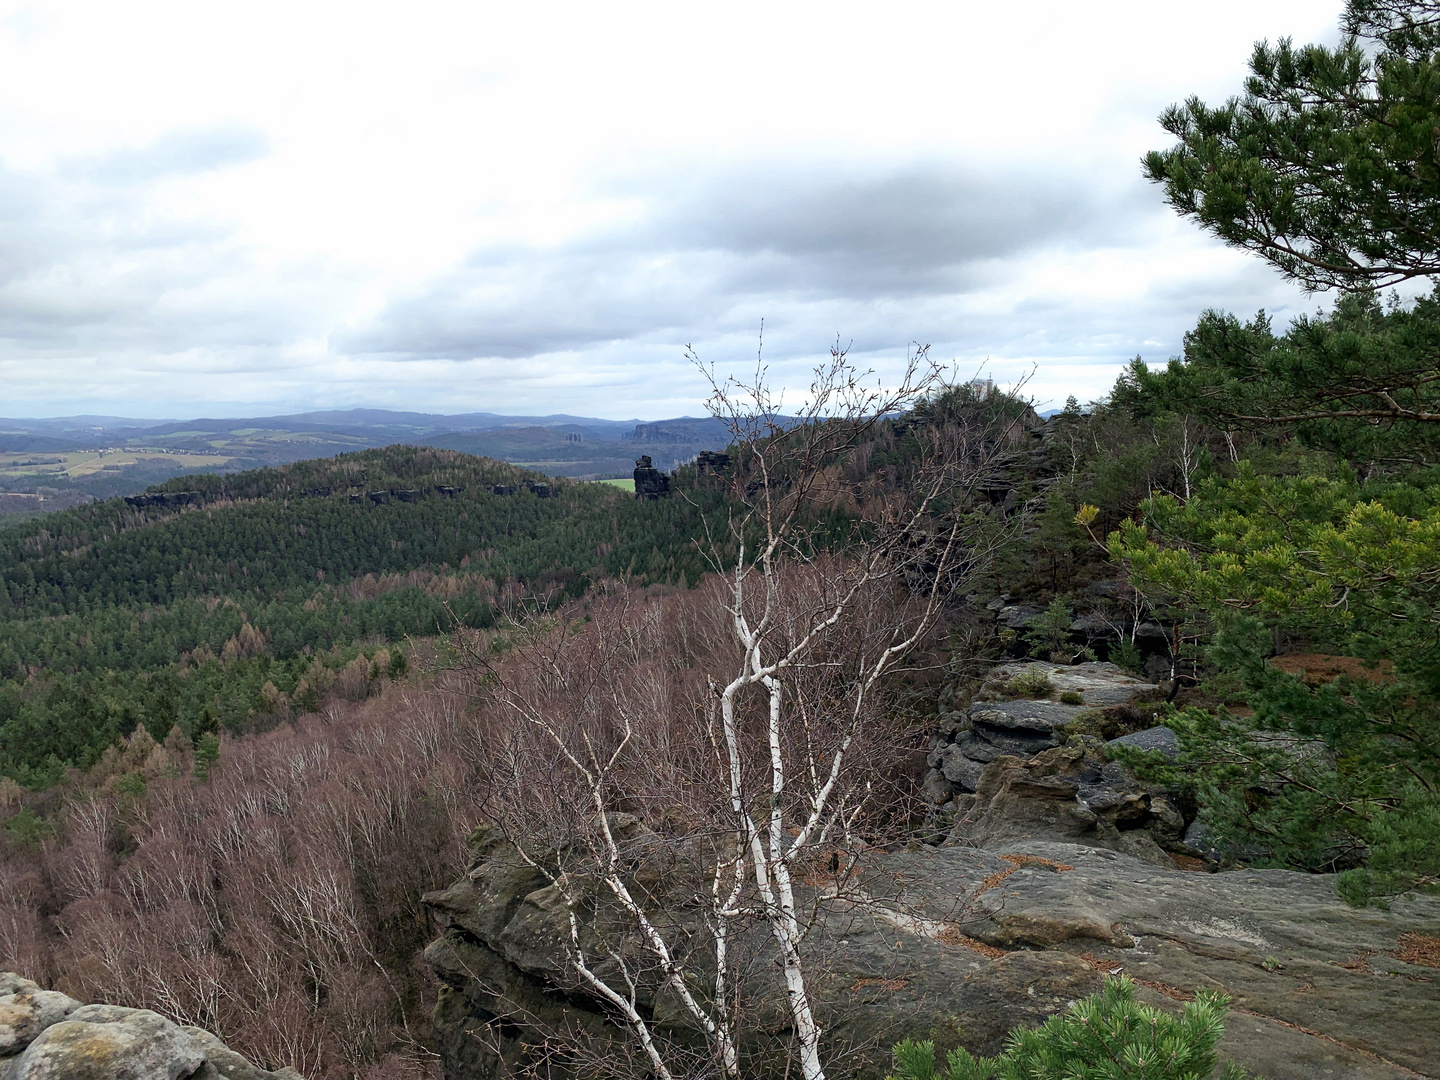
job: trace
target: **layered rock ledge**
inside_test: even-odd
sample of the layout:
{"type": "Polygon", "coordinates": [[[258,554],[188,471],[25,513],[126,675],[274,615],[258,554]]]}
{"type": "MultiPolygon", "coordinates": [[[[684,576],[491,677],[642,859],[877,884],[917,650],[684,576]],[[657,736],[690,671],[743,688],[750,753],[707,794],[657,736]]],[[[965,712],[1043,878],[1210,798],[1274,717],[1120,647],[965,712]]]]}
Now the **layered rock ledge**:
{"type": "MultiPolygon", "coordinates": [[[[1424,945],[1440,946],[1440,898],[1403,898],[1387,910],[1350,908],[1336,895],[1334,877],[1273,870],[1196,874],[1095,845],[1033,838],[898,852],[866,851],[847,897],[821,903],[812,985],[831,1050],[858,1077],[883,1077],[892,1043],[908,1036],[993,1054],[1014,1026],[1036,1024],[1101,986],[1105,974],[1129,974],[1150,1003],[1175,1008],[1198,989],[1222,990],[1234,997],[1224,1048],[1230,1057],[1268,1080],[1401,1080],[1434,1075],[1440,1056],[1440,1026],[1434,1023],[1440,975],[1424,945]]],[[[434,1025],[448,1080],[482,1080],[515,1074],[535,1064],[529,1024],[560,1021],[598,1041],[622,1036],[600,1008],[580,994],[564,975],[562,906],[507,844],[484,841],[468,873],[452,887],[426,898],[444,930],[426,956],[443,985],[434,1025]]],[[[755,1041],[783,1037],[783,1021],[760,1012],[755,1041]]],[[[645,1002],[659,1017],[667,1010],[659,999],[645,1002]]]]}
{"type": "MultiPolygon", "coordinates": [[[[1200,989],[1224,991],[1233,998],[1223,1049],[1227,1056],[1266,1080],[1403,1080],[1440,1076],[1440,896],[1401,897],[1387,909],[1348,907],[1338,896],[1335,877],[1277,870],[1223,869],[1187,840],[1198,824],[1174,793],[1143,783],[1110,755],[1116,745],[1173,754],[1176,740],[1141,702],[1158,689],[1106,663],[1067,668],[1012,664],[998,671],[987,700],[944,717],[933,747],[927,795],[948,807],[951,825],[940,846],[860,851],[857,873],[833,889],[816,887],[805,901],[818,914],[809,939],[813,961],[808,979],[832,1059],[857,1080],[877,1080],[890,1070],[890,1046],[908,1036],[995,1054],[1013,1027],[1035,1025],[1101,986],[1106,975],[1129,975],[1148,1003],[1174,1009],[1200,989]],[[1076,730],[1076,719],[1095,709],[1128,709],[1135,732],[1109,740],[1076,730]],[[1003,695],[1008,687],[1043,688],[1061,701],[1003,695]]],[[[562,1026],[596,1047],[625,1035],[566,971],[563,947],[569,923],[553,889],[496,834],[480,831],[467,874],[448,889],[425,897],[443,931],[425,955],[443,986],[433,1022],[447,1080],[491,1080],[537,1067],[535,1028],[562,1026]]],[[[634,868],[646,894],[661,899],[680,939],[704,939],[688,897],[665,895],[674,886],[663,867],[646,866],[650,836],[638,838],[634,868]]],[[[783,1074],[783,1056],[766,1056],[788,1039],[784,1009],[752,1009],[745,1034],[759,1076],[783,1074]]],[[[684,1037],[685,1017],[661,994],[640,988],[640,1005],[672,1035],[684,1037]]]]}

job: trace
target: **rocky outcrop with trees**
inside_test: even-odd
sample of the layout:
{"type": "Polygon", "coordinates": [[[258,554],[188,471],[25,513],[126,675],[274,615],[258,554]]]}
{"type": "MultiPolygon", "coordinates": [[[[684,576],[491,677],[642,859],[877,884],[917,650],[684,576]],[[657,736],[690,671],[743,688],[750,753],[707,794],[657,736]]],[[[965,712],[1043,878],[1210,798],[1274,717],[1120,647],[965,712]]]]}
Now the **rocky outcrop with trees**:
{"type": "MultiPolygon", "coordinates": [[[[1121,746],[1165,752],[1169,743],[1154,726],[1104,740],[1107,724],[1138,726],[1160,706],[1154,687],[1106,665],[1015,664],[998,669],[969,713],[946,715],[936,739],[950,755],[969,749],[978,766],[973,792],[950,792],[935,844],[841,849],[806,875],[800,907],[812,912],[805,958],[826,1058],[856,1077],[884,1077],[891,1068],[889,1046],[906,1038],[993,1056],[1014,1027],[1033,1027],[1121,973],[1139,982],[1141,1000],[1173,1010],[1202,990],[1222,989],[1234,998],[1222,1048],[1228,1059],[1269,1080],[1305,1080],[1317,1076],[1389,1080],[1425,1075],[1440,1057],[1440,1035],[1429,1021],[1440,964],[1440,898],[1407,898],[1384,911],[1351,908],[1336,894],[1335,877],[1278,870],[1219,869],[1219,856],[1184,840],[1195,810],[1178,793],[1141,780],[1112,754],[1121,746]],[[1008,687],[1038,695],[1046,679],[1052,695],[1080,694],[1082,704],[1003,696],[1008,687]],[[987,740],[984,752],[972,750],[964,734],[987,740]]],[[[447,1080],[491,1080],[540,1066],[579,1076],[634,1052],[624,1025],[574,973],[568,903],[537,859],[488,826],[471,836],[468,871],[448,888],[424,897],[443,931],[425,955],[442,985],[433,1027],[447,1080]]],[[[703,910],[695,905],[688,845],[632,814],[614,819],[625,884],[689,948],[705,936],[703,910]]],[[[611,977],[646,970],[647,941],[628,910],[599,879],[584,884],[580,946],[611,977]]],[[[781,1075],[793,1033],[780,980],[761,971],[737,1043],[748,1070],[781,1075]]],[[[698,1063],[706,1056],[706,1034],[653,969],[633,983],[635,1007],[698,1063]]],[[[764,935],[731,946],[747,963],[763,965],[764,935]]],[[[693,978],[714,977],[702,955],[686,951],[693,978]]]]}
{"type": "Polygon", "coordinates": [[[1100,988],[1166,1010],[1228,1008],[1224,1056],[1268,1080],[1398,1080],[1437,1075],[1440,911],[1440,292],[1386,304],[1369,287],[1435,277],[1440,20],[1433,0],[1350,0],[1339,46],[1257,48],[1243,96],[1215,109],[1193,100],[1163,118],[1178,144],[1146,162],[1179,212],[1308,286],[1342,290],[1334,308],[1278,328],[1209,311],[1164,370],[1134,364],[1107,399],[1041,419],[1029,403],[986,382],[954,384],[918,350],[892,392],[834,353],[793,417],[764,384],[711,383],[727,447],[665,476],[643,457],[634,501],[605,486],[559,483],[447,451],[390,450],[161,486],[148,506],[88,505],[0,535],[0,964],[96,1006],[10,978],[0,999],[0,1080],[46,1076],[263,1076],[203,1034],[215,1030],[252,1060],[327,1080],[553,1078],[870,1080],[890,1072],[892,1045],[911,1039],[901,1074],[927,1080],[939,1049],[994,1054],[1015,1027],[1070,1016],[1100,988]]]}
{"type": "MultiPolygon", "coordinates": [[[[1333,876],[1281,871],[1193,872],[1073,840],[1032,838],[908,851],[866,851],[842,895],[822,904],[810,954],[817,1014],[826,1034],[826,1056],[855,1076],[879,1078],[890,1069],[890,1044],[908,1037],[993,1055],[1015,1026],[1032,1026],[1101,986],[1104,975],[1127,974],[1139,982],[1141,999],[1173,1009],[1199,990],[1221,987],[1235,998],[1223,1048],[1228,1057],[1268,1080],[1309,1080],[1320,1075],[1362,1080],[1412,1080],[1440,1062],[1440,1035],[1432,1021],[1440,942],[1440,901],[1416,899],[1382,911],[1349,908],[1336,894],[1333,876]]],[[[596,1067],[590,1055],[620,1059],[633,1051],[613,1012],[578,987],[566,959],[566,909],[550,884],[493,831],[476,835],[470,867],[452,886],[425,898],[444,930],[425,955],[443,985],[433,1022],[447,1080],[490,1080],[536,1067],[546,1055],[577,1073],[596,1067]]],[[[742,1030],[742,1053],[755,1072],[782,1074],[790,1030],[774,979],[742,1030]]],[[[664,989],[653,981],[637,986],[637,1003],[671,1038],[703,1057],[703,1033],[664,989]]],[[[669,854],[658,837],[632,822],[633,882],[663,891],[669,854]]],[[[604,940],[619,957],[634,960],[646,945],[611,906],[607,918],[585,927],[586,943],[604,940]]],[[[700,920],[693,904],[676,894],[663,899],[670,918],[700,920]]],[[[817,879],[806,901],[825,891],[817,879]]]]}

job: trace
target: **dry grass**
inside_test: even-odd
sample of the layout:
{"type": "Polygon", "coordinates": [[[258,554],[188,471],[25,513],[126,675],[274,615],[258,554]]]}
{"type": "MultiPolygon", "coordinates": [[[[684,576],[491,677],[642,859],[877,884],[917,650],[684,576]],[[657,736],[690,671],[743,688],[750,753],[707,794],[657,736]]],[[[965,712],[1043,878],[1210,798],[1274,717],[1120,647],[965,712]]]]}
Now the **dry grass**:
{"type": "Polygon", "coordinates": [[[1346,961],[1335,965],[1343,969],[1354,971],[1369,971],[1369,958],[1376,954],[1376,950],[1366,949],[1358,952],[1346,961]]]}
{"type": "Polygon", "coordinates": [[[1175,863],[1179,869],[1189,872],[1207,872],[1211,871],[1211,865],[1203,858],[1181,854],[1170,853],[1170,857],[1175,863]]]}
{"type": "Polygon", "coordinates": [[[1042,857],[1023,855],[1001,855],[1001,859],[1011,864],[1009,868],[994,873],[984,878],[976,892],[977,896],[998,886],[1019,869],[1037,866],[1057,872],[1064,872],[1074,870],[1072,866],[1042,857]]]}
{"type": "Polygon", "coordinates": [[[888,992],[896,992],[905,988],[908,984],[908,980],[903,978],[884,979],[876,977],[858,979],[850,988],[850,993],[855,993],[872,986],[888,992]]]}
{"type": "Polygon", "coordinates": [[[945,945],[963,948],[992,960],[1007,955],[1007,950],[992,946],[964,935],[957,927],[948,924],[935,936],[935,940],[945,945]]]}
{"type": "Polygon", "coordinates": [[[1035,866],[1043,867],[1056,872],[1065,872],[1075,870],[1074,866],[1038,856],[1020,854],[1018,855],[1000,855],[1001,859],[1012,864],[1016,869],[1035,866]]]}
{"type": "Polygon", "coordinates": [[[1318,685],[1328,683],[1342,674],[1358,680],[1380,684],[1394,682],[1394,665],[1390,660],[1369,661],[1353,657],[1315,653],[1292,653],[1272,658],[1269,662],[1270,666],[1289,674],[1300,674],[1308,685],[1318,685]]]}
{"type": "Polygon", "coordinates": [[[1004,870],[995,872],[984,879],[976,893],[978,895],[997,887],[1019,868],[1013,866],[1004,870]]]}

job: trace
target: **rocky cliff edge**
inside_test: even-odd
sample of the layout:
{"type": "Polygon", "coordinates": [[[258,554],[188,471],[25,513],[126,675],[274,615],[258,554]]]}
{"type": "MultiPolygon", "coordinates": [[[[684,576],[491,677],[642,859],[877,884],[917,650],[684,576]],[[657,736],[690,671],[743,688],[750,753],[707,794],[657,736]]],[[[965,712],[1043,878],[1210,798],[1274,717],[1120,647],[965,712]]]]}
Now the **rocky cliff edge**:
{"type": "Polygon", "coordinates": [[[0,972],[0,1080],[303,1080],[290,1068],[274,1072],[258,1068],[203,1029],[180,1026],[152,1011],[108,1005],[85,1005],[62,993],[47,990],[13,973],[0,972]]]}

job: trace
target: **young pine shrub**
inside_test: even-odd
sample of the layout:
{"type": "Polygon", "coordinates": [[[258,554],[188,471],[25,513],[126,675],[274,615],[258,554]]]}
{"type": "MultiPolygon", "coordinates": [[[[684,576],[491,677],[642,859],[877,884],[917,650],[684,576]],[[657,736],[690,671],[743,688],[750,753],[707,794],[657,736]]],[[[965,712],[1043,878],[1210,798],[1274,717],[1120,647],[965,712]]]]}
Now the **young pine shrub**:
{"type": "Polygon", "coordinates": [[[220,755],[220,747],[217,735],[212,732],[201,733],[195,744],[193,775],[198,782],[208,781],[211,770],[220,755]]]}
{"type": "Polygon", "coordinates": [[[1053,691],[1053,685],[1047,675],[1038,671],[1023,671],[1004,682],[998,689],[1004,697],[1039,700],[1047,698],[1053,691]]]}
{"type": "Polygon", "coordinates": [[[1073,609],[1057,596],[1038,618],[1033,621],[1023,637],[1036,659],[1052,663],[1068,665],[1080,660],[1095,660],[1094,651],[1087,646],[1076,647],[1072,640],[1072,627],[1075,617],[1073,609]]]}
{"type": "Polygon", "coordinates": [[[1143,674],[1145,659],[1142,653],[1132,640],[1122,638],[1109,649],[1109,660],[1128,672],[1137,676],[1143,674]]]}
{"type": "MultiPolygon", "coordinates": [[[[1224,1019],[1229,997],[1200,991],[1178,1017],[1135,1002],[1135,984],[1124,977],[1107,981],[1103,990],[1078,1002],[1037,1029],[1015,1029],[999,1057],[977,1059],[961,1047],[949,1052],[943,1072],[937,1072],[933,1042],[904,1041],[894,1047],[895,1071],[888,1080],[1037,1080],[1042,1077],[1069,1080],[1211,1080],[1217,1065],[1217,1046],[1224,1033],[1224,1019]]],[[[1219,1075],[1220,1080],[1247,1080],[1247,1072],[1230,1062],[1219,1075]]]]}
{"type": "Polygon", "coordinates": [[[1034,657],[1043,661],[1047,660],[1053,663],[1068,663],[1071,627],[1074,617],[1073,611],[1064,601],[1057,597],[1051,603],[1043,614],[1033,621],[1023,637],[1030,646],[1034,657]]]}

